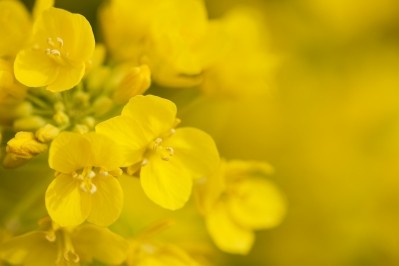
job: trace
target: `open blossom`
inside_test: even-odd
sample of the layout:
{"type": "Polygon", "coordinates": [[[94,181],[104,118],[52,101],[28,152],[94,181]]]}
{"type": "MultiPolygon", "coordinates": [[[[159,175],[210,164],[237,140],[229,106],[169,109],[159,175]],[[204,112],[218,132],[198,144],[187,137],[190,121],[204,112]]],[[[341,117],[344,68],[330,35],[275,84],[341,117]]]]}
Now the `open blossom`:
{"type": "Polygon", "coordinates": [[[14,65],[15,75],[18,81],[27,86],[34,87],[45,87],[51,91],[62,91],[70,89],[77,85],[81,80],[85,72],[85,64],[91,57],[94,51],[95,45],[94,36],[89,22],[82,16],[78,14],[73,14],[65,10],[54,8],[50,8],[42,12],[42,14],[35,22],[33,26],[32,40],[28,46],[17,54],[14,65]]]}
{"type": "Polygon", "coordinates": [[[114,222],[119,216],[123,205],[123,193],[119,182],[114,176],[121,174],[119,167],[121,163],[121,157],[118,150],[113,141],[103,136],[94,133],[80,134],[63,132],[51,144],[49,158],[49,164],[51,168],[57,171],[57,175],[47,189],[45,198],[46,200],[46,207],[51,218],[58,224],[62,226],[75,226],[81,224],[86,220],[98,225],[107,226],[114,222]]]}
{"type": "Polygon", "coordinates": [[[45,225],[50,228],[34,231],[11,238],[0,245],[0,256],[6,261],[12,265],[39,266],[53,265],[60,266],[77,266],[83,263],[92,262],[94,259],[110,265],[114,265],[122,263],[126,259],[128,244],[122,237],[112,232],[107,228],[86,224],[73,228],[61,228],[54,224],[51,226],[45,225]]]}
{"type": "Polygon", "coordinates": [[[165,208],[174,210],[182,207],[190,197],[193,180],[212,173],[217,167],[219,160],[218,152],[214,142],[210,136],[201,130],[189,127],[177,128],[176,107],[174,103],[162,98],[150,95],[146,96],[139,95],[132,98],[124,108],[121,115],[102,122],[96,126],[96,132],[113,138],[123,149],[124,163],[132,172],[140,170],[140,179],[143,190],[152,201],[165,208]]]}
{"type": "Polygon", "coordinates": [[[286,207],[285,200],[277,188],[269,181],[263,177],[273,170],[268,164],[260,162],[244,161],[222,161],[219,170],[213,175],[199,183],[196,193],[198,201],[198,205],[205,217],[207,229],[218,248],[226,252],[240,254],[247,254],[250,250],[255,239],[254,230],[266,229],[277,226],[281,221],[285,214],[286,207]]]}

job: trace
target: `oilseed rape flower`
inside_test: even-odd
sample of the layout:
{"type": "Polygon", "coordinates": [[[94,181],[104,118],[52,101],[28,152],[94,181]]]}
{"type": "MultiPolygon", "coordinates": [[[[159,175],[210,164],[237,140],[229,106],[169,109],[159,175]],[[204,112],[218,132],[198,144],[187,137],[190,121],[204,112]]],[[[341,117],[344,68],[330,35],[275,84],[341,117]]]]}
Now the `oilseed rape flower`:
{"type": "Polygon", "coordinates": [[[254,230],[260,230],[274,227],[280,223],[285,214],[286,206],[285,199],[277,188],[269,181],[263,178],[273,170],[270,165],[261,162],[245,161],[236,161],[222,161],[220,168],[216,171],[214,175],[207,178],[198,183],[196,192],[198,205],[205,218],[207,228],[216,245],[222,250],[229,253],[246,254],[249,252],[255,239],[254,230]]]}
{"type": "Polygon", "coordinates": [[[32,87],[46,87],[48,90],[56,92],[70,89],[77,85],[81,80],[85,72],[86,62],[91,58],[94,51],[95,43],[94,36],[89,22],[82,16],[78,14],[73,14],[62,9],[50,8],[42,12],[42,13],[33,25],[31,43],[17,54],[14,64],[15,75],[18,81],[27,86],[32,87]]]}
{"type": "MultiPolygon", "coordinates": [[[[249,161],[220,161],[218,145],[223,156],[229,157],[236,146],[226,147],[223,140],[212,134],[212,125],[219,116],[203,118],[202,129],[189,114],[206,100],[223,108],[227,105],[220,99],[245,94],[254,96],[261,86],[258,78],[270,58],[264,56],[251,15],[238,10],[219,17],[212,10],[209,17],[206,2],[201,0],[103,0],[98,9],[100,26],[94,31],[85,16],[52,6],[59,4],[53,0],[35,0],[32,8],[27,9],[23,0],[0,0],[0,265],[56,266],[99,265],[159,266],[167,265],[178,266],[219,265],[226,257],[219,252],[247,254],[255,240],[255,231],[279,225],[285,213],[285,200],[276,187],[265,178],[272,169],[265,163],[249,161]],[[98,42],[97,33],[101,31],[104,44],[98,42]],[[36,220],[40,226],[35,230],[36,220]],[[149,227],[155,221],[162,221],[149,227]]],[[[238,136],[248,128],[242,127],[239,133],[230,129],[228,138],[238,136]]],[[[256,119],[248,115],[248,121],[256,119]]]]}
{"type": "Polygon", "coordinates": [[[128,245],[127,241],[118,235],[106,228],[87,224],[72,228],[61,228],[54,223],[51,225],[49,219],[42,219],[42,229],[10,238],[0,245],[0,257],[12,265],[38,266],[51,265],[55,265],[76,266],[87,263],[91,263],[95,260],[110,265],[120,264],[126,260],[128,245]]]}
{"type": "Polygon", "coordinates": [[[75,226],[81,224],[86,220],[98,225],[107,226],[111,224],[118,218],[122,208],[123,202],[123,193],[119,181],[114,177],[121,174],[119,167],[122,159],[118,150],[113,141],[105,137],[94,133],[82,134],[62,132],[51,144],[49,155],[49,166],[53,169],[57,171],[56,177],[52,182],[47,189],[45,197],[46,207],[51,218],[58,224],[62,226],[75,226]]]}
{"type": "Polygon", "coordinates": [[[177,109],[173,102],[159,97],[150,95],[144,96],[139,95],[132,98],[124,108],[120,116],[112,118],[97,125],[96,132],[113,138],[122,147],[124,156],[124,166],[129,167],[131,174],[138,170],[142,187],[147,196],[156,203],[165,208],[173,210],[181,208],[190,197],[193,180],[210,174],[218,166],[219,156],[215,143],[209,135],[199,129],[187,127],[174,129],[178,122],[176,115],[177,109]]]}

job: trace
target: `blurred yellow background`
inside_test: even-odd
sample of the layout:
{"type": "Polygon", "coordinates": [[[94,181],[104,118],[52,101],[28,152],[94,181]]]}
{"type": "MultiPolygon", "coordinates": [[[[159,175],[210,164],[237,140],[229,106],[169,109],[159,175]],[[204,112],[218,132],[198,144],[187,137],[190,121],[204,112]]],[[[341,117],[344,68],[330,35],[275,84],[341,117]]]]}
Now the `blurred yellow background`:
{"type": "MultiPolygon", "coordinates": [[[[181,112],[184,124],[198,126],[213,135],[223,156],[230,159],[259,159],[268,161],[276,168],[276,174],[271,178],[285,194],[289,203],[287,216],[282,225],[275,229],[258,233],[256,245],[248,257],[230,256],[227,265],[278,266],[399,266],[399,2],[395,0],[263,0],[207,0],[210,17],[218,17],[234,6],[246,4],[253,6],[264,14],[266,31],[270,51],[279,57],[279,64],[270,82],[267,95],[263,97],[248,97],[234,101],[222,101],[214,99],[204,99],[188,112],[181,112]]],[[[85,15],[94,23],[98,1],[78,1],[58,0],[55,5],[85,15]]]]}

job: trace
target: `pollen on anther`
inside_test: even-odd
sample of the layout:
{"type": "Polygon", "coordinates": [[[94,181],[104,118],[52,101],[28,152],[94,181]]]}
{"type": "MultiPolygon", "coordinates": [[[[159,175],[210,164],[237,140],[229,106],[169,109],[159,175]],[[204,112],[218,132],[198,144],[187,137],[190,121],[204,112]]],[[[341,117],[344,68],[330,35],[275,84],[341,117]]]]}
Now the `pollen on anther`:
{"type": "Polygon", "coordinates": [[[60,45],[60,47],[63,47],[64,43],[63,39],[59,37],[56,38],[57,41],[60,45]]]}

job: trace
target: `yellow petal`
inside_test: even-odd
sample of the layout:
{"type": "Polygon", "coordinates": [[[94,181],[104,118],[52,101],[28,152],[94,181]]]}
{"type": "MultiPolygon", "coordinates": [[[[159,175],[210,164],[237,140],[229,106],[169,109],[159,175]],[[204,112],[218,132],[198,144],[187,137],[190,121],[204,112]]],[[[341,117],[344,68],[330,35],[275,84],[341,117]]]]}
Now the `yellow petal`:
{"type": "Polygon", "coordinates": [[[91,209],[91,199],[89,194],[84,192],[80,188],[80,182],[71,176],[62,174],[56,177],[51,183],[47,189],[45,196],[45,201],[47,210],[50,216],[55,222],[61,226],[75,226],[81,224],[88,216],[91,209]]]}
{"type": "Polygon", "coordinates": [[[85,70],[85,66],[82,62],[82,64],[76,66],[60,67],[59,68],[58,74],[54,80],[47,86],[47,90],[55,92],[59,92],[70,89],[76,86],[81,80],[84,74],[85,70]]]}
{"type": "Polygon", "coordinates": [[[184,166],[180,165],[178,161],[172,159],[169,161],[162,160],[159,156],[152,156],[149,163],[141,168],[140,178],[142,187],[146,195],[157,204],[166,209],[175,210],[183,207],[190,197],[192,186],[192,178],[190,173],[185,170],[184,166]]]}
{"type": "Polygon", "coordinates": [[[85,152],[90,155],[89,163],[91,166],[100,167],[110,171],[114,170],[120,167],[122,163],[123,159],[121,154],[119,148],[113,140],[105,136],[91,132],[83,135],[88,143],[90,150],[86,150],[85,152]]]}
{"type": "Polygon", "coordinates": [[[46,86],[55,80],[58,74],[59,70],[58,66],[46,55],[44,51],[31,49],[21,51],[16,57],[14,64],[14,70],[16,79],[23,84],[30,87],[39,87],[46,86]]]}
{"type": "Polygon", "coordinates": [[[42,12],[49,8],[54,6],[54,0],[36,0],[34,5],[32,13],[33,13],[33,18],[36,19],[40,16],[42,12]]]}
{"type": "Polygon", "coordinates": [[[159,97],[151,95],[137,95],[130,100],[123,109],[122,116],[127,116],[137,121],[137,126],[136,131],[142,131],[145,136],[148,136],[153,139],[160,136],[162,134],[166,133],[175,126],[177,109],[174,103],[166,99],[159,97]]]}
{"type": "Polygon", "coordinates": [[[53,169],[60,172],[65,173],[71,173],[83,167],[90,165],[90,158],[91,160],[89,153],[91,148],[87,140],[79,134],[75,133],[67,132],[63,132],[58,135],[52,143],[50,147],[49,156],[49,166],[53,169]]]}
{"type": "Polygon", "coordinates": [[[220,201],[214,208],[206,217],[206,225],[209,233],[218,248],[225,252],[237,254],[241,254],[245,255],[249,252],[253,244],[255,237],[253,232],[237,225],[229,214],[224,203],[220,201]]]}
{"type": "Polygon", "coordinates": [[[237,183],[234,187],[234,194],[227,199],[228,206],[231,214],[236,222],[242,226],[253,229],[264,229],[276,226],[281,223],[281,221],[284,217],[286,210],[286,205],[285,200],[277,188],[270,182],[264,179],[258,178],[249,178],[237,183]]]}
{"type": "MultiPolygon", "coordinates": [[[[51,7],[42,12],[42,15],[37,20],[34,26],[34,34],[33,39],[44,47],[48,46],[47,39],[60,37],[63,41],[62,46],[62,50],[69,54],[65,55],[69,63],[73,65],[77,64],[80,65],[91,58],[94,52],[95,46],[95,41],[93,32],[90,24],[85,17],[79,14],[74,14],[62,9],[51,7]]],[[[52,41],[57,42],[57,39],[52,41]]]]}
{"type": "Polygon", "coordinates": [[[92,201],[92,208],[90,213],[88,217],[88,221],[97,225],[103,226],[107,226],[113,223],[120,215],[123,205],[123,192],[121,186],[119,182],[115,177],[109,175],[103,177],[98,175],[93,181],[97,188],[96,192],[91,195],[92,201]]]}
{"type": "Polygon", "coordinates": [[[109,229],[88,224],[86,224],[77,228],[73,233],[73,241],[76,251],[80,256],[82,260],[88,261],[92,261],[93,258],[108,265],[118,265],[122,263],[126,260],[127,254],[128,244],[126,240],[120,236],[110,231],[109,229]]]}
{"type": "Polygon", "coordinates": [[[213,174],[201,179],[196,182],[195,190],[196,202],[199,209],[204,215],[208,214],[213,208],[218,201],[222,194],[226,190],[225,177],[225,171],[226,165],[225,161],[221,161],[219,168],[213,174]]]}
{"type": "Polygon", "coordinates": [[[175,156],[182,163],[183,167],[190,171],[192,178],[200,178],[211,174],[216,171],[219,165],[220,159],[216,145],[211,136],[201,130],[194,128],[187,127],[185,128],[177,128],[176,133],[166,140],[164,146],[168,146],[173,147],[175,156]]]}
{"type": "Polygon", "coordinates": [[[9,263],[14,265],[16,264],[20,265],[33,266],[54,265],[57,258],[57,246],[55,242],[49,242],[45,237],[45,232],[32,232],[19,236],[15,237],[4,243],[0,247],[0,257],[9,263]]]}
{"type": "Polygon", "coordinates": [[[14,57],[18,52],[24,45],[30,34],[31,26],[30,16],[26,8],[21,1],[4,0],[0,2],[0,16],[1,20],[0,37],[0,57],[14,57]]]}
{"type": "Polygon", "coordinates": [[[129,117],[118,116],[99,123],[96,127],[96,132],[100,134],[108,137],[113,139],[117,144],[120,148],[120,153],[123,158],[122,166],[129,166],[140,162],[150,140],[148,136],[144,135],[144,132],[140,131],[137,125],[135,120],[129,117]]]}

